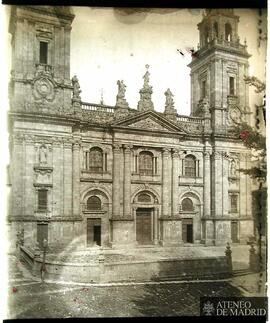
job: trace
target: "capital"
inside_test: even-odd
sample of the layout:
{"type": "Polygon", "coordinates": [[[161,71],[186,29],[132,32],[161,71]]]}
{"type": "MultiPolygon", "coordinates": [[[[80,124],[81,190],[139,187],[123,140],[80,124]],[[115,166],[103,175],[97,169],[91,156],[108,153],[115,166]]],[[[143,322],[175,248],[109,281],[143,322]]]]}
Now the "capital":
{"type": "Polygon", "coordinates": [[[209,151],[205,151],[203,152],[205,159],[210,159],[211,152],[209,151]]]}
{"type": "Polygon", "coordinates": [[[125,148],[124,153],[130,153],[132,148],[134,147],[131,145],[124,145],[124,150],[125,148]]]}
{"type": "Polygon", "coordinates": [[[118,143],[114,143],[113,146],[114,153],[115,152],[120,152],[121,148],[122,148],[122,144],[118,143]]]}
{"type": "Polygon", "coordinates": [[[179,150],[175,149],[173,149],[172,157],[175,158],[179,158],[179,150]]]}
{"type": "Polygon", "coordinates": [[[170,148],[165,147],[162,149],[163,155],[169,155],[169,154],[171,150],[170,148]]]}
{"type": "Polygon", "coordinates": [[[216,159],[221,159],[223,153],[220,151],[213,151],[212,156],[216,159]]]}
{"type": "Polygon", "coordinates": [[[79,150],[80,148],[80,141],[78,140],[73,140],[73,150],[79,150]]]}

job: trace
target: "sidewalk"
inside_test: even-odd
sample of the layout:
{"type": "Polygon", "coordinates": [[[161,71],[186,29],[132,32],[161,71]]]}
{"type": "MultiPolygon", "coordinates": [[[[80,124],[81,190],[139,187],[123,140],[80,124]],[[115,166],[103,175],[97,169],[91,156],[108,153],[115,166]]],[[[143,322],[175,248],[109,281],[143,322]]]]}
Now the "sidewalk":
{"type": "MultiPolygon", "coordinates": [[[[231,249],[232,251],[233,270],[235,274],[237,270],[243,274],[239,274],[231,279],[231,285],[237,288],[242,292],[244,296],[250,297],[253,296],[257,297],[262,296],[260,297],[266,296],[267,292],[266,279],[266,271],[259,273],[254,273],[250,272],[249,267],[249,253],[250,247],[249,245],[237,246],[232,245],[231,249]]],[[[265,257],[265,246],[262,251],[265,257]]],[[[264,261],[266,262],[266,258],[264,261]]]]}
{"type": "Polygon", "coordinates": [[[262,272],[264,273],[253,273],[241,276],[235,277],[233,277],[230,283],[232,286],[237,288],[242,292],[244,296],[250,297],[252,296],[257,297],[261,296],[259,297],[267,296],[266,276],[266,272],[262,272]]]}

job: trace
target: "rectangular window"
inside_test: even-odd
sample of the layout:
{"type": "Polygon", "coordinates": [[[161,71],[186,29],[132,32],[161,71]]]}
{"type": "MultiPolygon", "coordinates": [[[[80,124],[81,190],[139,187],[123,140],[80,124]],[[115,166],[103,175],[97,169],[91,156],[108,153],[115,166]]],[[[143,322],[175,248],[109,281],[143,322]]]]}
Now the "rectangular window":
{"type": "Polygon", "coordinates": [[[235,95],[235,78],[233,77],[229,77],[229,94],[231,95],[235,95]]]}
{"type": "Polygon", "coordinates": [[[201,84],[201,99],[204,99],[206,96],[206,80],[203,80],[201,84]]]}
{"type": "Polygon", "coordinates": [[[39,190],[38,193],[38,210],[41,211],[46,211],[47,209],[47,195],[48,191],[46,190],[39,190]]]}
{"type": "Polygon", "coordinates": [[[232,195],[230,196],[231,206],[231,212],[233,213],[237,213],[238,211],[238,195],[232,195]]]}
{"type": "Polygon", "coordinates": [[[196,177],[196,160],[191,156],[187,156],[185,159],[185,176],[190,177],[196,177]]]}
{"type": "Polygon", "coordinates": [[[42,64],[47,64],[48,62],[48,43],[43,41],[40,41],[40,51],[39,62],[42,64]]]}

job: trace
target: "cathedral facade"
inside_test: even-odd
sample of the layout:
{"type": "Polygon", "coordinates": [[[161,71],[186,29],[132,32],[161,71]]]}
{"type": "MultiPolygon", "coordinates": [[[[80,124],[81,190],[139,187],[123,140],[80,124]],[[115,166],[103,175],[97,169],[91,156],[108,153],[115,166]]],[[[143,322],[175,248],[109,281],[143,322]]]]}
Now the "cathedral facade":
{"type": "Polygon", "coordinates": [[[248,74],[248,57],[247,46],[241,44],[238,35],[239,17],[235,15],[232,9],[208,9],[198,25],[200,36],[200,44],[190,63],[191,75],[191,116],[179,115],[174,107],[173,96],[169,88],[165,93],[166,104],[163,113],[156,112],[151,98],[152,92],[150,69],[147,64],[143,79],[137,108],[130,108],[125,97],[126,88],[124,82],[119,80],[115,106],[82,102],[79,82],[76,76],[70,78],[70,43],[71,27],[74,17],[67,8],[31,6],[12,7],[10,23],[10,32],[12,36],[12,66],[10,86],[10,177],[11,185],[8,218],[8,226],[13,248],[19,243],[29,246],[42,245],[45,238],[51,250],[58,250],[74,243],[81,249],[99,246],[107,248],[146,246],[172,246],[190,244],[221,245],[228,243],[246,243],[254,234],[251,200],[251,178],[238,170],[251,167],[250,153],[231,131],[232,127],[240,122],[250,122],[250,114],[248,86],[244,81],[244,76],[248,74]]]}

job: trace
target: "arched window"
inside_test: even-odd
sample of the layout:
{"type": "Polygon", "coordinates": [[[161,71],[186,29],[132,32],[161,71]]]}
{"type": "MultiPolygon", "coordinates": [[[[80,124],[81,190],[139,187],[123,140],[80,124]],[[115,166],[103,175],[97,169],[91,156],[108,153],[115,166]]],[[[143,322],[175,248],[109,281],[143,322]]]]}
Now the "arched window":
{"type": "Polygon", "coordinates": [[[217,38],[218,38],[219,34],[218,29],[218,24],[216,21],[213,26],[214,32],[214,37],[217,38]]]}
{"type": "Polygon", "coordinates": [[[187,155],[185,159],[185,176],[192,177],[196,177],[196,158],[194,156],[190,155],[187,155]]]}
{"type": "Polygon", "coordinates": [[[229,41],[229,43],[232,39],[232,28],[230,24],[228,23],[226,23],[225,26],[225,40],[229,41]]]}
{"type": "Polygon", "coordinates": [[[152,175],[153,173],[153,153],[144,151],[139,154],[139,173],[142,175],[152,175]]]}
{"type": "Polygon", "coordinates": [[[138,202],[150,203],[151,202],[151,198],[150,195],[149,195],[145,193],[141,193],[138,197],[138,202]]]}
{"type": "Polygon", "coordinates": [[[93,172],[99,173],[103,171],[103,154],[102,149],[98,148],[99,147],[95,147],[90,149],[89,158],[89,170],[93,172]]]}
{"type": "Polygon", "coordinates": [[[88,198],[87,203],[87,209],[90,210],[101,210],[101,200],[96,196],[92,196],[88,198]]]}
{"type": "Polygon", "coordinates": [[[193,205],[193,203],[191,199],[189,198],[184,198],[182,202],[182,211],[192,211],[194,210],[193,205]]]}

